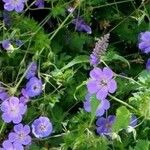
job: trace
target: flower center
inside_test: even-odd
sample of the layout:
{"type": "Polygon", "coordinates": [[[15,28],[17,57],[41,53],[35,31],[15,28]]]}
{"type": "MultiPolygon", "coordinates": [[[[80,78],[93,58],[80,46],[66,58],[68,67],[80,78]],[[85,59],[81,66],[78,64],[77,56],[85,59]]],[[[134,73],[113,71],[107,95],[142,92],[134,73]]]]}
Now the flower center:
{"type": "Polygon", "coordinates": [[[101,80],[100,83],[101,86],[104,87],[102,86],[107,86],[107,81],[105,80],[101,80]]]}
{"type": "Polygon", "coordinates": [[[18,138],[21,140],[23,140],[25,136],[24,133],[20,132],[18,135],[18,138]]]}
{"type": "Polygon", "coordinates": [[[12,107],[10,109],[11,113],[16,114],[17,110],[16,108],[12,107]]]}
{"type": "Polygon", "coordinates": [[[39,88],[35,85],[36,86],[33,86],[34,91],[35,90],[39,88]]]}
{"type": "Polygon", "coordinates": [[[45,125],[41,125],[40,127],[41,131],[45,131],[46,130],[46,126],[45,125]]]}
{"type": "Polygon", "coordinates": [[[106,126],[106,128],[110,129],[111,128],[111,124],[107,123],[106,126]]]}
{"type": "Polygon", "coordinates": [[[18,2],[18,0],[13,0],[12,2],[13,4],[17,4],[18,2]]]}

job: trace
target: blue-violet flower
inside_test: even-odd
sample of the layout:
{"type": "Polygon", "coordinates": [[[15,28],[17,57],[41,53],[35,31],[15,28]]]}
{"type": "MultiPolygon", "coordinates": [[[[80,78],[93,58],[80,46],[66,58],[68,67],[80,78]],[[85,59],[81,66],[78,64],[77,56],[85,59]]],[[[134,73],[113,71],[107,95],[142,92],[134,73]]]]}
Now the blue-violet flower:
{"type": "Polygon", "coordinates": [[[106,118],[102,117],[98,118],[98,120],[96,122],[96,126],[97,126],[96,130],[98,134],[104,136],[104,135],[108,135],[112,133],[112,126],[115,121],[115,116],[114,115],[110,115],[106,118]]]}
{"type": "Polygon", "coordinates": [[[150,51],[150,31],[148,31],[140,33],[139,40],[139,46],[138,44],[139,50],[140,48],[142,52],[148,54],[150,51]]]}
{"type": "Polygon", "coordinates": [[[25,4],[26,0],[2,0],[5,4],[4,5],[4,9],[8,11],[11,11],[16,10],[14,11],[19,12],[23,11],[24,7],[24,2],[25,4]]]}
{"type": "Polygon", "coordinates": [[[2,145],[3,147],[4,148],[0,148],[0,150],[24,150],[23,146],[21,144],[17,143],[12,143],[8,140],[7,140],[5,141],[4,141],[2,145]]]}
{"type": "Polygon", "coordinates": [[[22,124],[17,124],[19,125],[15,125],[14,128],[14,132],[9,133],[9,137],[8,135],[9,138],[8,138],[10,142],[17,143],[18,143],[25,146],[31,144],[31,137],[29,135],[30,131],[30,127],[27,125],[22,126],[24,125],[22,124]]]}
{"type": "Polygon", "coordinates": [[[52,124],[49,119],[50,118],[44,117],[40,117],[34,121],[32,125],[32,133],[33,133],[35,137],[39,138],[43,138],[48,136],[52,133],[53,127],[52,129],[52,124]]]}
{"type": "Polygon", "coordinates": [[[109,93],[113,93],[115,92],[117,88],[117,84],[115,80],[113,78],[114,74],[112,70],[110,68],[106,67],[102,68],[104,69],[102,70],[99,68],[95,67],[94,69],[90,71],[90,77],[91,77],[87,84],[88,92],[91,94],[96,94],[97,99],[102,100],[106,98],[108,94],[109,93]]]}
{"type": "MultiPolygon", "coordinates": [[[[99,102],[99,104],[96,111],[96,116],[102,116],[105,112],[107,110],[110,108],[110,102],[106,99],[102,99],[104,100],[98,100],[99,102]]],[[[91,112],[91,97],[92,95],[91,94],[87,94],[85,97],[84,106],[85,111],[90,112],[91,112]]]]}
{"type": "Polygon", "coordinates": [[[9,99],[4,101],[3,103],[2,101],[1,108],[2,113],[3,111],[2,118],[5,121],[3,122],[10,123],[11,121],[16,124],[17,124],[21,122],[22,120],[22,115],[25,114],[26,110],[27,110],[27,106],[19,102],[19,99],[16,97],[10,97],[9,99]]]}
{"type": "Polygon", "coordinates": [[[25,90],[26,94],[30,97],[34,97],[40,95],[42,91],[42,81],[39,79],[35,77],[31,77],[33,78],[29,78],[31,79],[27,82],[25,90]]]}

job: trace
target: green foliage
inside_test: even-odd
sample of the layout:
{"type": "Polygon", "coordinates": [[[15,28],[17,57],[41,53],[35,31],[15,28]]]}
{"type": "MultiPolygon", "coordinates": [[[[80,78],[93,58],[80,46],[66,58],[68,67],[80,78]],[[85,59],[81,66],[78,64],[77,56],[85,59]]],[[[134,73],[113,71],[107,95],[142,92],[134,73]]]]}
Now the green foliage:
{"type": "Polygon", "coordinates": [[[95,95],[91,97],[91,121],[92,123],[95,117],[96,113],[96,111],[97,109],[100,104],[99,99],[98,101],[95,95]]]}
{"type": "Polygon", "coordinates": [[[134,149],[135,150],[149,150],[150,146],[149,148],[150,142],[149,141],[143,140],[138,140],[138,141],[134,149]]]}
{"type": "Polygon", "coordinates": [[[60,16],[58,15],[65,16],[65,10],[64,6],[62,6],[58,5],[58,6],[52,8],[52,14],[54,18],[60,16]]]}
{"type": "MultiPolygon", "coordinates": [[[[45,116],[49,117],[53,125],[53,132],[50,136],[43,139],[37,139],[31,134],[33,140],[29,149],[32,150],[111,150],[149,150],[150,116],[150,72],[145,70],[145,63],[149,55],[142,55],[137,48],[139,33],[150,29],[149,22],[150,6],[148,1],[135,0],[131,1],[125,0],[71,0],[45,0],[45,9],[37,9],[35,5],[26,9],[21,13],[10,12],[11,22],[10,26],[5,25],[3,18],[3,10],[0,10],[0,45],[4,39],[9,39],[14,49],[10,54],[0,46],[0,81],[9,95],[22,77],[30,61],[36,61],[38,65],[37,77],[42,79],[43,85],[43,93],[39,96],[32,99],[28,104],[28,110],[23,119],[22,123],[31,125],[35,118],[41,116],[45,116]],[[110,102],[110,109],[101,117],[105,117],[116,114],[116,120],[112,127],[112,132],[104,136],[98,135],[97,130],[96,122],[98,118],[94,115],[100,102],[94,94],[91,99],[91,113],[88,113],[83,110],[83,102],[88,91],[86,85],[89,75],[89,71],[94,68],[89,64],[89,57],[95,45],[95,39],[100,37],[106,33],[110,33],[109,46],[105,54],[101,57],[101,63],[97,66],[102,69],[107,64],[114,72],[114,78],[117,82],[117,91],[112,96],[119,98],[118,101],[109,96],[107,97],[110,102]],[[92,30],[92,34],[76,31],[72,20],[78,17],[81,17],[92,30]],[[131,114],[135,114],[138,119],[138,124],[130,132],[127,127],[130,125],[131,114]],[[69,13],[66,9],[77,6],[73,14],[68,17],[69,13]],[[20,40],[24,43],[19,47],[16,43],[16,40],[20,40]],[[134,109],[127,109],[124,105],[129,106],[134,109]],[[137,132],[137,136],[133,135],[137,132]]],[[[3,122],[1,119],[0,124],[0,144],[7,139],[10,131],[12,131],[13,123],[3,127],[3,122]]],[[[21,89],[25,87],[27,80],[23,78],[13,96],[21,96],[21,89]]],[[[28,0],[27,4],[31,2],[28,0]]]]}
{"type": "Polygon", "coordinates": [[[142,71],[139,76],[138,79],[138,81],[141,85],[136,88],[137,92],[136,90],[136,93],[133,93],[133,97],[132,97],[129,99],[130,103],[134,105],[137,109],[140,115],[145,117],[145,119],[150,119],[150,103],[149,99],[150,95],[150,87],[149,89],[150,83],[150,75],[148,71],[142,71]]]}
{"type": "Polygon", "coordinates": [[[118,108],[116,114],[116,119],[115,123],[114,123],[112,128],[113,130],[113,132],[118,132],[123,129],[126,129],[129,124],[130,118],[130,113],[128,109],[124,106],[122,106],[118,108]]]}
{"type": "Polygon", "coordinates": [[[110,48],[110,52],[109,50],[106,55],[102,57],[102,61],[103,60],[109,63],[116,61],[119,61],[123,63],[128,65],[129,69],[130,68],[130,64],[128,60],[121,56],[122,55],[116,54],[118,53],[112,50],[114,49],[111,50],[110,48]]]}
{"type": "Polygon", "coordinates": [[[75,57],[71,62],[70,62],[62,68],[61,67],[61,71],[63,71],[77,64],[79,64],[88,63],[89,61],[89,57],[86,55],[83,55],[75,57]]]}

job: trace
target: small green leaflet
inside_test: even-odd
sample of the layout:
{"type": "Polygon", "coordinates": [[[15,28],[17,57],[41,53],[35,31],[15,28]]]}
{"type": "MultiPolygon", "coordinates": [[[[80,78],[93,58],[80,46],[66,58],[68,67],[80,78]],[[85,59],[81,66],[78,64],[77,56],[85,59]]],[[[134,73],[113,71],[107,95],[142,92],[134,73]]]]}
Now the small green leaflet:
{"type": "Polygon", "coordinates": [[[98,107],[100,103],[99,99],[98,101],[95,95],[94,94],[91,98],[91,124],[95,118],[96,114],[97,107],[98,107]]]}
{"type": "Polygon", "coordinates": [[[74,58],[74,59],[65,66],[62,68],[61,67],[61,71],[63,71],[77,64],[84,63],[88,63],[89,61],[89,56],[85,55],[81,55],[74,58]]]}
{"type": "Polygon", "coordinates": [[[128,127],[130,119],[130,113],[126,107],[124,106],[122,106],[118,108],[117,111],[116,115],[116,119],[115,123],[114,123],[112,128],[113,132],[114,132],[118,133],[119,131],[128,127]]]}
{"type": "Polygon", "coordinates": [[[150,143],[150,142],[145,140],[139,140],[136,145],[134,149],[135,150],[149,150],[150,146],[149,147],[150,143]]]}
{"type": "Polygon", "coordinates": [[[122,56],[113,51],[109,51],[106,55],[102,57],[102,61],[103,60],[107,62],[110,62],[116,60],[118,60],[127,64],[130,69],[130,65],[129,61],[122,56]]]}

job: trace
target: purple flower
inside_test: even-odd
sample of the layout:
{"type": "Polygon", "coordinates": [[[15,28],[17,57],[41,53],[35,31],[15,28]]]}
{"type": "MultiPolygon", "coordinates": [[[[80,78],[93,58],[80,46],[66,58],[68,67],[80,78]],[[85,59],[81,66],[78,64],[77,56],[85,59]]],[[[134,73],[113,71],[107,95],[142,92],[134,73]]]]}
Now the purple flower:
{"type": "Polygon", "coordinates": [[[137,124],[137,120],[138,121],[136,116],[132,114],[130,121],[130,125],[128,125],[134,128],[137,124]]]}
{"type": "Polygon", "coordinates": [[[3,50],[4,49],[8,52],[12,52],[14,49],[13,45],[11,44],[9,40],[3,40],[2,43],[3,50]]]}
{"type": "Polygon", "coordinates": [[[25,114],[26,110],[27,110],[27,106],[19,102],[19,99],[16,97],[10,97],[9,99],[4,101],[1,106],[1,111],[3,112],[2,116],[2,120],[3,118],[4,122],[9,123],[12,121],[13,123],[17,124],[21,122],[22,120],[22,115],[25,114]]]}
{"type": "Polygon", "coordinates": [[[50,121],[47,117],[40,117],[34,121],[32,125],[32,133],[33,133],[35,137],[39,138],[43,138],[49,136],[52,132],[53,127],[52,129],[52,123],[50,121]]]}
{"type": "Polygon", "coordinates": [[[79,18],[74,19],[72,22],[75,26],[75,29],[80,32],[85,32],[89,34],[93,33],[92,32],[91,29],[91,27],[86,24],[84,20],[79,17],[79,18]]]}
{"type": "MultiPolygon", "coordinates": [[[[98,107],[97,108],[96,112],[96,116],[102,116],[105,112],[107,110],[110,108],[110,102],[108,100],[104,99],[100,101],[98,100],[100,103],[98,107]]],[[[85,111],[90,112],[91,112],[91,97],[92,95],[91,94],[87,94],[85,98],[84,105],[84,107],[85,111]]]]}
{"type": "Polygon", "coordinates": [[[29,98],[30,97],[34,97],[40,95],[42,91],[42,81],[39,79],[35,77],[34,77],[30,78],[30,79],[26,85],[25,91],[29,98]]]}
{"type": "Polygon", "coordinates": [[[29,102],[30,100],[28,94],[27,94],[25,89],[24,88],[21,90],[21,94],[22,94],[19,99],[21,103],[25,104],[29,102]]]}
{"type": "Polygon", "coordinates": [[[100,62],[100,58],[94,54],[92,53],[90,56],[90,65],[93,66],[97,66],[100,62]]]}
{"type": "Polygon", "coordinates": [[[94,47],[92,54],[90,56],[90,64],[93,66],[97,66],[100,62],[101,55],[102,57],[105,53],[107,49],[109,42],[108,44],[109,40],[110,34],[106,34],[98,40],[95,45],[95,49],[94,47]]]}
{"type": "Polygon", "coordinates": [[[112,132],[112,128],[111,130],[113,124],[115,121],[115,116],[113,115],[111,115],[106,118],[102,117],[98,118],[98,121],[97,119],[96,124],[97,128],[96,129],[98,134],[101,135],[108,135],[112,132]]]}
{"type": "Polygon", "coordinates": [[[9,98],[9,94],[5,91],[2,85],[0,83],[0,100],[4,101],[5,100],[9,98]]]}
{"type": "Polygon", "coordinates": [[[140,48],[142,52],[147,54],[148,53],[150,52],[150,31],[148,31],[140,33],[139,40],[139,46],[138,44],[139,50],[140,48]]]}
{"type": "Polygon", "coordinates": [[[8,99],[9,97],[8,93],[4,91],[2,92],[0,92],[0,100],[2,100],[3,101],[8,99]]]}
{"type": "Polygon", "coordinates": [[[29,98],[27,98],[23,96],[22,95],[19,99],[21,104],[22,103],[25,104],[29,102],[29,98]]]}
{"type": "Polygon", "coordinates": [[[7,140],[5,141],[4,141],[2,145],[3,147],[4,148],[0,148],[0,150],[24,150],[23,146],[21,144],[17,143],[12,143],[8,140],[7,140]]]}
{"type": "Polygon", "coordinates": [[[4,49],[8,49],[11,44],[9,40],[3,40],[2,42],[2,46],[4,49]]]}
{"type": "Polygon", "coordinates": [[[114,75],[111,69],[107,67],[104,67],[102,71],[100,68],[95,67],[94,69],[90,71],[90,77],[91,77],[87,84],[88,92],[91,94],[96,94],[97,99],[102,100],[106,98],[109,92],[112,93],[114,93],[115,92],[117,88],[117,84],[115,80],[113,79],[113,75],[114,75]]]}
{"type": "Polygon", "coordinates": [[[146,70],[150,71],[150,57],[147,61],[146,66],[146,70]]]}
{"type": "Polygon", "coordinates": [[[25,77],[26,79],[30,79],[31,77],[35,77],[37,70],[37,66],[36,62],[32,62],[28,65],[27,70],[28,70],[25,77]]]}
{"type": "Polygon", "coordinates": [[[8,137],[9,137],[9,141],[11,142],[20,144],[25,146],[31,144],[31,137],[29,135],[30,131],[30,127],[27,125],[23,126],[23,124],[17,124],[19,125],[15,125],[14,128],[14,132],[11,132],[8,137]]]}
{"type": "Polygon", "coordinates": [[[44,0],[36,0],[35,5],[39,8],[44,8],[44,0]]]}
{"type": "Polygon", "coordinates": [[[8,11],[11,11],[16,10],[14,11],[19,12],[23,11],[24,7],[24,2],[25,4],[26,0],[2,0],[5,4],[4,5],[4,9],[8,11]]]}

